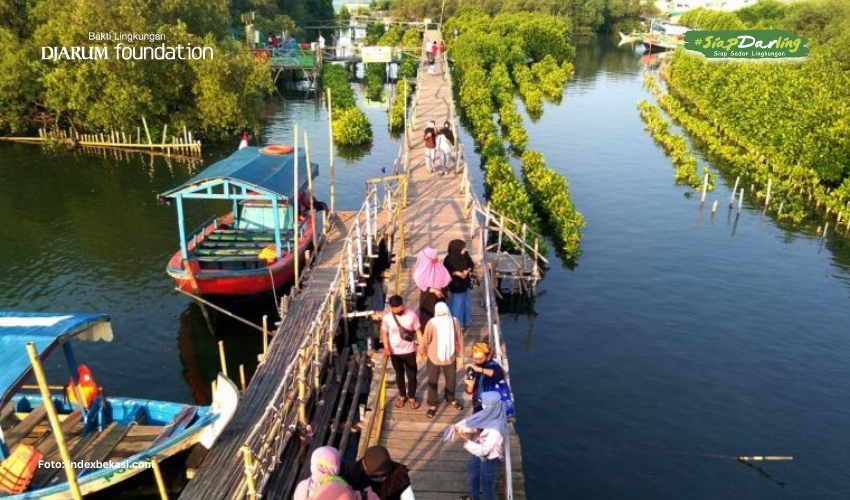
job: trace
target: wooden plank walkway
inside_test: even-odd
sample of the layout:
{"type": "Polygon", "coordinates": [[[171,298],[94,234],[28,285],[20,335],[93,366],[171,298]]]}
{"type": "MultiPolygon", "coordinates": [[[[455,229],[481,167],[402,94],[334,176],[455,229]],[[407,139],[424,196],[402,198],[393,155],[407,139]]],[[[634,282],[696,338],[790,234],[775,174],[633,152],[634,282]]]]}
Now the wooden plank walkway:
{"type": "MultiPolygon", "coordinates": [[[[423,132],[428,120],[433,120],[439,129],[444,122],[453,119],[450,83],[444,79],[442,63],[437,63],[435,76],[421,70],[414,120],[415,129],[409,132],[409,200],[403,216],[406,241],[405,266],[398,285],[408,307],[417,309],[419,293],[412,279],[415,255],[425,247],[435,247],[443,257],[451,239],[465,240],[476,265],[476,272],[481,277],[481,239],[470,240],[472,218],[465,208],[464,195],[461,188],[463,174],[459,168],[444,175],[428,172],[425,164],[423,132]]],[[[394,460],[406,464],[411,470],[412,487],[417,500],[438,500],[455,499],[469,494],[466,466],[470,456],[460,441],[443,443],[440,436],[446,427],[471,414],[471,400],[464,393],[463,372],[459,371],[456,393],[465,406],[464,411],[458,411],[442,402],[434,420],[426,417],[426,380],[424,365],[419,372],[417,397],[423,405],[418,410],[394,408],[397,391],[394,372],[390,366],[386,378],[386,401],[381,429],[374,429],[373,433],[380,432],[378,443],[387,447],[394,460]]],[[[488,338],[487,314],[483,287],[472,289],[473,323],[464,333],[465,361],[471,361],[470,345],[488,338]]],[[[510,425],[510,444],[512,464],[513,499],[525,500],[520,444],[514,426],[510,425]]],[[[382,362],[376,359],[377,369],[370,388],[369,405],[372,409],[361,427],[366,429],[379,412],[378,399],[382,362]]],[[[364,431],[360,444],[358,457],[368,448],[368,435],[364,431]]],[[[394,294],[396,284],[390,280],[387,295],[394,294]]],[[[426,39],[439,39],[438,32],[427,32],[426,39]]],[[[497,312],[493,306],[494,321],[498,322],[497,312]]]]}
{"type": "Polygon", "coordinates": [[[181,499],[223,500],[236,498],[245,481],[243,457],[240,450],[256,422],[260,420],[286,369],[295,361],[302,336],[315,317],[336,274],[337,267],[343,255],[345,241],[356,212],[338,212],[331,222],[333,226],[325,236],[326,240],[317,256],[317,263],[302,283],[303,292],[295,296],[290,303],[288,312],[271,340],[264,362],[259,365],[242,398],[236,413],[226,429],[216,442],[191,481],[180,495],[181,499]],[[299,341],[292,341],[294,336],[299,341]]]}

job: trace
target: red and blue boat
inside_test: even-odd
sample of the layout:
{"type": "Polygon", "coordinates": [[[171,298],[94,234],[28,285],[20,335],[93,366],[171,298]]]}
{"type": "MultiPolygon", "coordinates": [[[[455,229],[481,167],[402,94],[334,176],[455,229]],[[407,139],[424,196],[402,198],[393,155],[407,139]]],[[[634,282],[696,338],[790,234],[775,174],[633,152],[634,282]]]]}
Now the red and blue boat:
{"type": "Polygon", "coordinates": [[[180,236],[180,248],[168,262],[167,271],[180,290],[209,299],[232,297],[258,297],[293,282],[296,256],[301,267],[305,262],[305,251],[312,248],[313,233],[321,234],[322,217],[315,212],[325,207],[323,203],[312,203],[308,187],[318,174],[318,165],[313,163],[308,166],[306,155],[288,146],[242,147],[230,156],[212,165],[181,185],[160,195],[160,200],[170,200],[176,203],[180,236]],[[232,211],[226,215],[212,217],[190,233],[186,232],[183,202],[189,200],[227,200],[232,202],[232,211]]]}

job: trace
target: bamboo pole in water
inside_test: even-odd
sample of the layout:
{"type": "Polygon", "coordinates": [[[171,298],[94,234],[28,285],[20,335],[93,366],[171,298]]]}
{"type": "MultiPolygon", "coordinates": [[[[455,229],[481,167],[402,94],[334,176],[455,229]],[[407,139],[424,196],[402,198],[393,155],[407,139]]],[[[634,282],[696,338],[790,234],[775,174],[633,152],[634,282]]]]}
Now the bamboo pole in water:
{"type": "Polygon", "coordinates": [[[35,344],[32,342],[27,343],[27,349],[36,379],[38,383],[43,402],[55,440],[64,464],[65,473],[68,481],[70,491],[74,500],[82,500],[82,494],[77,482],[76,473],[72,465],[71,459],[58,417],[49,391],[47,382],[35,344]]]}
{"type": "Polygon", "coordinates": [[[154,456],[151,460],[151,463],[157,485],[157,489],[160,496],[161,500],[169,500],[167,491],[159,464],[159,462],[154,456]]]}
{"type": "Polygon", "coordinates": [[[330,193],[330,200],[329,209],[331,214],[335,213],[335,171],[334,160],[333,137],[333,128],[332,119],[333,115],[332,106],[332,97],[331,90],[329,87],[327,92],[328,98],[328,115],[329,137],[329,171],[330,193]]]}
{"type": "Polygon", "coordinates": [[[772,183],[772,179],[770,178],[769,177],[766,191],[765,204],[765,208],[769,205],[771,194],[772,183]]]}
{"type": "Polygon", "coordinates": [[[299,164],[298,159],[299,155],[298,134],[298,125],[294,125],[294,168],[294,184],[293,207],[294,212],[293,219],[294,251],[295,251],[294,268],[294,281],[293,288],[297,290],[300,285],[300,253],[299,248],[300,240],[299,236],[300,230],[299,212],[300,200],[300,194],[298,174],[299,164]]]}
{"type": "Polygon", "coordinates": [[[737,213],[740,214],[742,210],[742,206],[744,195],[744,188],[742,187],[740,191],[740,194],[738,204],[738,208],[737,213]]]}
{"type": "Polygon", "coordinates": [[[228,375],[227,370],[223,341],[218,341],[218,346],[220,358],[221,372],[226,376],[228,375]]]}
{"type": "Polygon", "coordinates": [[[265,356],[268,351],[269,338],[268,321],[268,315],[264,315],[262,324],[263,336],[263,355],[265,356]]]}
{"type": "Polygon", "coordinates": [[[704,175],[702,191],[700,203],[704,203],[706,198],[708,182],[709,178],[709,174],[706,172],[704,175]]]}
{"type": "Polygon", "coordinates": [[[740,174],[736,179],[735,184],[733,188],[731,196],[730,195],[729,207],[732,208],[734,204],[735,196],[740,180],[740,174]]]}
{"type": "Polygon", "coordinates": [[[311,217],[312,231],[312,237],[313,251],[318,253],[318,235],[316,229],[316,222],[317,224],[314,202],[314,196],[310,156],[309,140],[307,131],[305,129],[304,134],[304,143],[307,165],[306,172],[307,170],[308,183],[309,205],[311,217]]]}

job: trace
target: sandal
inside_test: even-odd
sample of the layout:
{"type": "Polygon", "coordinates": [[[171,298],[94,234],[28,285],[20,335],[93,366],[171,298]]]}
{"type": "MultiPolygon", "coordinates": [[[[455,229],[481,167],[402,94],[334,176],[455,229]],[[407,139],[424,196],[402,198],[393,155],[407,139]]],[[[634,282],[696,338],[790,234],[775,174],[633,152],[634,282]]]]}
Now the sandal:
{"type": "Polygon", "coordinates": [[[430,419],[432,419],[435,417],[437,409],[432,407],[431,409],[430,407],[426,413],[426,417],[430,419]]]}
{"type": "Polygon", "coordinates": [[[407,398],[403,397],[398,397],[395,402],[394,406],[397,408],[401,408],[404,407],[407,402],[407,398]]]}
{"type": "Polygon", "coordinates": [[[414,398],[409,398],[409,405],[411,409],[415,410],[421,407],[420,403],[414,398]]]}
{"type": "Polygon", "coordinates": [[[463,410],[464,407],[463,404],[462,404],[456,400],[455,400],[450,403],[450,405],[458,411],[463,410]]]}

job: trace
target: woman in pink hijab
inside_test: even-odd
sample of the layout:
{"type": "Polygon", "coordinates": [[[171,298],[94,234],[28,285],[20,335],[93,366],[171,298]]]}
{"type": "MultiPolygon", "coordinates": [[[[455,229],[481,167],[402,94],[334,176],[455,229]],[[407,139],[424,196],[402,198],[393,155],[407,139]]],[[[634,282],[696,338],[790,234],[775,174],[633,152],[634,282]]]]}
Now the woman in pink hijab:
{"type": "Polygon", "coordinates": [[[329,477],[338,475],[340,470],[340,455],[336,448],[328,446],[316,448],[311,456],[311,477],[305,479],[298,484],[293,496],[293,500],[306,500],[314,498],[317,487],[327,481],[329,477]]]}
{"type": "Polygon", "coordinates": [[[438,255],[438,250],[428,247],[418,252],[414,273],[414,281],[420,290],[419,313],[420,323],[424,325],[434,316],[434,308],[437,302],[445,301],[448,293],[448,286],[451,281],[451,277],[438,255]]]}

